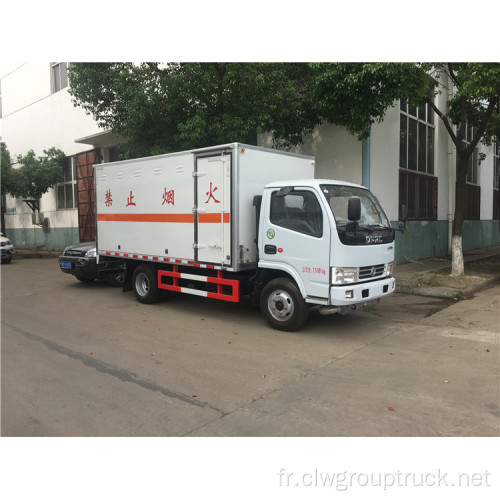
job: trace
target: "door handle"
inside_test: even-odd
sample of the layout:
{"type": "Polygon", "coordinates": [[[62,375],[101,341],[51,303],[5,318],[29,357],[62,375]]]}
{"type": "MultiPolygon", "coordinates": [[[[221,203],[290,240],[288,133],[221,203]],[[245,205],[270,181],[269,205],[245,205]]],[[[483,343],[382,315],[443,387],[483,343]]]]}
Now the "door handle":
{"type": "Polygon", "coordinates": [[[273,245],[265,245],[264,249],[264,253],[267,254],[276,254],[277,252],[277,247],[273,245]]]}

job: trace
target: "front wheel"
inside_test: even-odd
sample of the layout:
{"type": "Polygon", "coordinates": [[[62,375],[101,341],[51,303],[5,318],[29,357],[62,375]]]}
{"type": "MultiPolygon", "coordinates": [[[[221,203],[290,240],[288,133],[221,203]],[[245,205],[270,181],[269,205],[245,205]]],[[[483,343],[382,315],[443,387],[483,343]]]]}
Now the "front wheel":
{"type": "Polygon", "coordinates": [[[90,277],[78,271],[75,273],[75,277],[81,282],[86,283],[90,283],[95,281],[96,280],[92,277],[90,277]]]}
{"type": "Polygon", "coordinates": [[[297,286],[292,280],[285,278],[278,278],[269,282],[264,288],[261,294],[260,305],[262,313],[273,328],[284,331],[294,331],[304,325],[307,320],[309,313],[309,308],[305,302],[297,286]]]}
{"type": "Polygon", "coordinates": [[[155,271],[149,265],[140,265],[135,270],[133,274],[132,281],[134,292],[137,299],[140,303],[150,304],[156,302],[160,295],[160,290],[157,285],[157,280],[155,271]]]}

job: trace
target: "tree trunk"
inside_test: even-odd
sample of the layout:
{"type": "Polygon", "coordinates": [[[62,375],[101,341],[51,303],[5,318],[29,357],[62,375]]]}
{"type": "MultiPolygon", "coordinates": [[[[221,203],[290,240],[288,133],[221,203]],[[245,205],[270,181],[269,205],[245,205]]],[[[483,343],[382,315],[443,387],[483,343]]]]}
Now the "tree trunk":
{"type": "Polygon", "coordinates": [[[451,276],[458,276],[464,275],[464,270],[463,249],[462,240],[463,224],[465,216],[466,204],[466,183],[468,156],[465,152],[457,149],[456,172],[457,176],[455,194],[455,209],[452,233],[452,265],[451,276]]]}

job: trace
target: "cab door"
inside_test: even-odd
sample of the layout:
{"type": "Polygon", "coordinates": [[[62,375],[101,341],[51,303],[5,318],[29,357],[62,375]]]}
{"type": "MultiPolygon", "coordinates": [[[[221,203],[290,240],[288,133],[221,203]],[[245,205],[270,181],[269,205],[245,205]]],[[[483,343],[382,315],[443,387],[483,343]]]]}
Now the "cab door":
{"type": "Polygon", "coordinates": [[[220,154],[209,157],[198,157],[196,161],[195,180],[196,205],[195,210],[195,261],[218,265],[227,265],[231,263],[231,252],[230,248],[231,236],[230,206],[231,202],[230,177],[231,169],[231,156],[226,154],[220,154]]]}
{"type": "Polygon", "coordinates": [[[330,267],[329,263],[331,231],[328,219],[314,190],[310,188],[283,188],[273,190],[268,200],[263,219],[263,226],[260,239],[259,250],[263,267],[272,267],[289,271],[302,281],[307,296],[328,299],[330,283],[330,267]]]}

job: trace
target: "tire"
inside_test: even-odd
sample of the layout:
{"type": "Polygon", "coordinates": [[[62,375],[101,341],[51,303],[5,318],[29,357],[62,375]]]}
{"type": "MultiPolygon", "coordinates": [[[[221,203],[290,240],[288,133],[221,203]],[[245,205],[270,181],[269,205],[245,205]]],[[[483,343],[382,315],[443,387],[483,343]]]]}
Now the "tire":
{"type": "Polygon", "coordinates": [[[11,257],[1,260],[1,263],[4,264],[10,264],[12,260],[12,257],[11,257]]]}
{"type": "Polygon", "coordinates": [[[309,314],[309,307],[305,302],[296,284],[291,280],[287,278],[276,278],[269,282],[264,288],[261,294],[260,303],[261,311],[271,327],[283,331],[295,331],[304,325],[308,318],[309,314]]]}
{"type": "Polygon", "coordinates": [[[89,277],[77,272],[75,275],[76,278],[81,282],[86,283],[90,283],[95,281],[95,279],[91,277],[89,277]]]}
{"type": "Polygon", "coordinates": [[[149,265],[139,265],[134,271],[132,279],[132,284],[135,295],[138,301],[145,304],[150,304],[156,302],[160,295],[160,290],[157,285],[157,280],[156,273],[149,265]]]}

